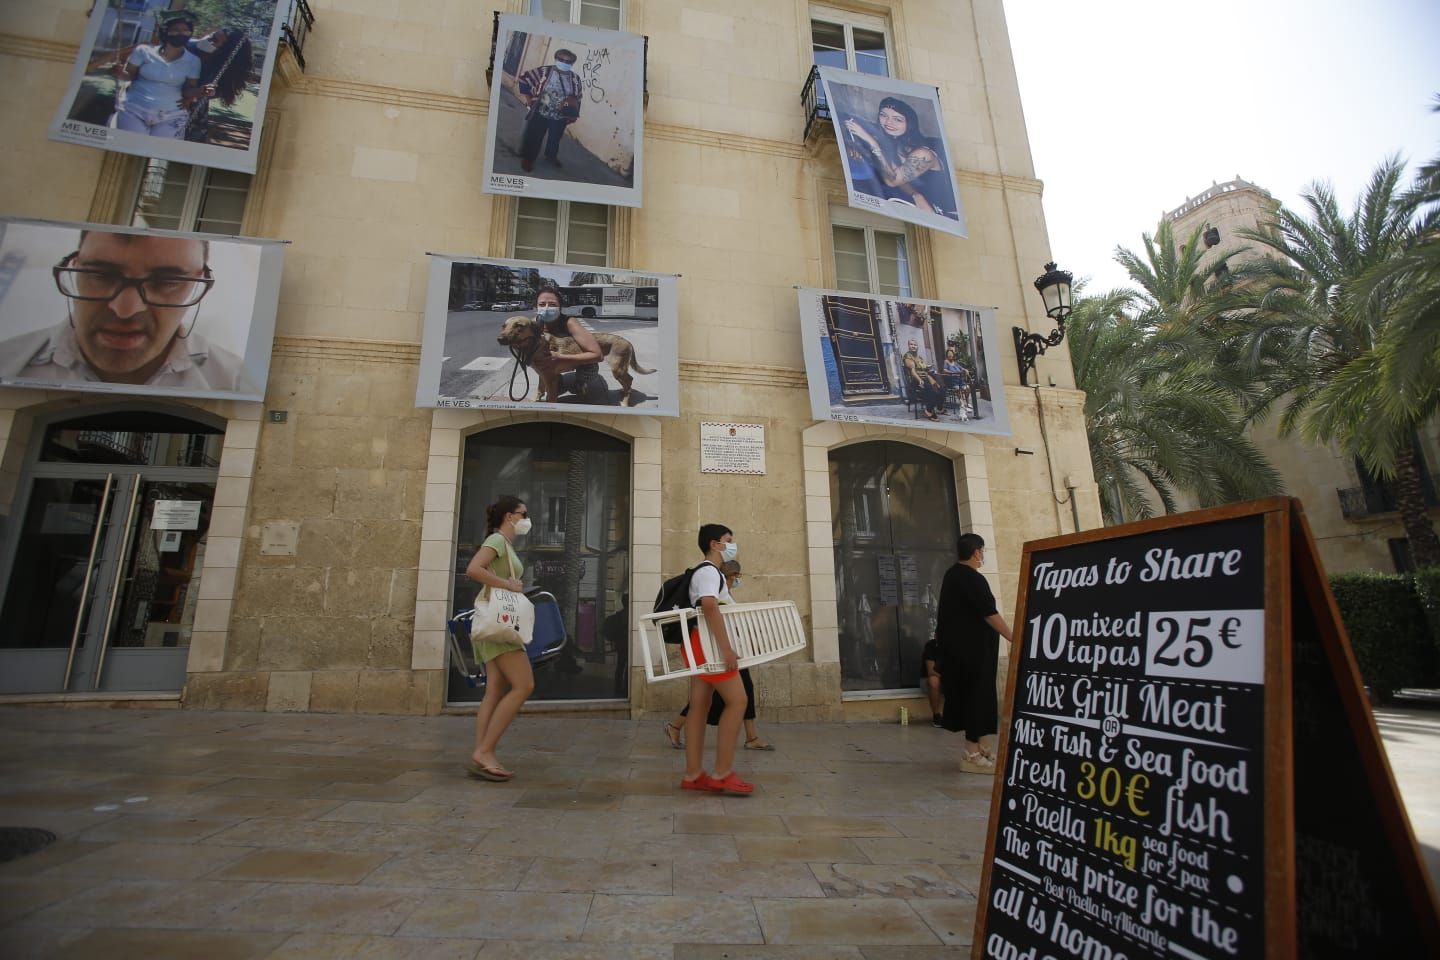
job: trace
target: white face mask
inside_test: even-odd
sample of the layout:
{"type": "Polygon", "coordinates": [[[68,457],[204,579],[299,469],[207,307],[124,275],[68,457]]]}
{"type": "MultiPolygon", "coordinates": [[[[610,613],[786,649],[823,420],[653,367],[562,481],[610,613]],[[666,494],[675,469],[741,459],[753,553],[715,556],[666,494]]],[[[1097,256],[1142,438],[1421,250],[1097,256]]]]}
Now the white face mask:
{"type": "Polygon", "coordinates": [[[564,62],[557,62],[555,67],[563,73],[570,73],[573,68],[572,64],[564,62]]]}
{"type": "Polygon", "coordinates": [[[736,560],[738,553],[738,544],[733,541],[722,544],[722,560],[728,562],[736,560]]]}
{"type": "Polygon", "coordinates": [[[514,528],[517,535],[523,536],[529,533],[532,527],[532,521],[528,516],[522,518],[516,522],[514,528]]]}
{"type": "Polygon", "coordinates": [[[201,52],[208,54],[216,52],[217,47],[210,39],[203,39],[194,42],[194,47],[201,52]]]}
{"type": "Polygon", "coordinates": [[[729,585],[729,590],[733,592],[738,589],[741,584],[741,579],[737,577],[729,585]]]}
{"type": "Polygon", "coordinates": [[[560,309],[558,306],[548,305],[537,308],[537,318],[544,322],[551,322],[558,318],[560,314],[560,309]]]}

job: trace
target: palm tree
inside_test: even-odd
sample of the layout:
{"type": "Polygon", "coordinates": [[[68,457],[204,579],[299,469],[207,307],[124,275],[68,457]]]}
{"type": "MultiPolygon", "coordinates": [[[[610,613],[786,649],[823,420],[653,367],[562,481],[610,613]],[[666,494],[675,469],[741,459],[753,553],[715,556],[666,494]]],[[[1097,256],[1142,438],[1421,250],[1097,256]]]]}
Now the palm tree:
{"type": "Polygon", "coordinates": [[[1117,246],[1114,259],[1127,270],[1131,280],[1140,288],[1139,301],[1157,326],[1178,332],[1182,329],[1202,330],[1208,327],[1220,312],[1221,306],[1214,283],[1219,262],[1202,271],[1201,262],[1206,252],[1200,241],[1203,225],[1197,226],[1183,242],[1177,246],[1171,222],[1162,220],[1154,237],[1143,235],[1144,257],[1140,256],[1126,248],[1117,246]]]}
{"type": "Polygon", "coordinates": [[[1238,271],[1244,309],[1235,319],[1236,340],[1267,388],[1255,409],[1259,415],[1273,404],[1285,404],[1279,423],[1282,434],[1298,433],[1309,442],[1330,445],[1360,460],[1368,471],[1388,481],[1417,565],[1440,564],[1440,543],[1425,503],[1416,438],[1419,426],[1440,409],[1440,318],[1440,262],[1434,175],[1408,194],[1400,188],[1404,162],[1392,156],[1376,169],[1352,213],[1344,214],[1328,184],[1314,184],[1301,196],[1309,214],[1281,206],[1267,227],[1243,234],[1279,255],[1254,260],[1238,271]]]}
{"type": "Polygon", "coordinates": [[[1279,476],[1244,433],[1241,406],[1232,387],[1215,375],[1208,354],[1189,353],[1182,345],[1195,343],[1189,331],[1171,334],[1155,323],[1162,315],[1148,295],[1118,289],[1099,297],[1079,296],[1067,325],[1077,384],[1086,394],[1085,413],[1090,452],[1106,523],[1152,517],[1157,500],[1166,513],[1176,512],[1182,492],[1206,506],[1275,493],[1282,486],[1279,476]]]}

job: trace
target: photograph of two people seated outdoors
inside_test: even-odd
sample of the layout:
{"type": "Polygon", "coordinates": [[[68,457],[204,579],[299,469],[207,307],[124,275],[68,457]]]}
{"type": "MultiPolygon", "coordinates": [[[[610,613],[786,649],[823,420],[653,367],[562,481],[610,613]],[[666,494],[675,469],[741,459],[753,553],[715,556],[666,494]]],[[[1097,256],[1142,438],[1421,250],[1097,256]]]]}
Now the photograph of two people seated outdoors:
{"type": "Polygon", "coordinates": [[[817,333],[805,337],[806,366],[810,374],[812,412],[817,419],[877,423],[914,422],[939,428],[991,433],[1008,433],[1008,419],[990,346],[994,341],[994,311],[953,304],[802,289],[799,295],[803,329],[817,333]]]}

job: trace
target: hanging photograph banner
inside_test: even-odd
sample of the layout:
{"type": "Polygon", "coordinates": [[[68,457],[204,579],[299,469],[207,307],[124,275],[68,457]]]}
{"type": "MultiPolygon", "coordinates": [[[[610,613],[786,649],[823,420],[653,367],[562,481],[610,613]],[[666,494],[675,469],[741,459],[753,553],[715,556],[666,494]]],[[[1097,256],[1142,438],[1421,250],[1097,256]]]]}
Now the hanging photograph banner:
{"type": "Polygon", "coordinates": [[[967,236],[965,219],[954,177],[936,87],[884,77],[879,77],[821,65],[817,67],[842,154],[850,206],[962,237],[967,236]]]}
{"type": "Polygon", "coordinates": [[[273,342],[283,256],[283,241],[8,218],[0,218],[0,386],[97,392],[263,401],[273,342]]]}
{"type": "Polygon", "coordinates": [[[425,407],[584,410],[668,416],[678,416],[677,276],[582,266],[431,255],[416,406],[425,407]]]}
{"type": "Polygon", "coordinates": [[[501,15],[491,89],[482,189],[491,193],[637,207],[641,205],[645,49],[643,36],[550,21],[535,16],[501,15]]]}
{"type": "Polygon", "coordinates": [[[802,287],[798,292],[804,355],[813,416],[821,420],[875,423],[1008,435],[1010,428],[996,352],[997,335],[994,309],[908,297],[898,298],[802,287]]]}
{"type": "Polygon", "coordinates": [[[68,86],[48,132],[51,139],[129,154],[254,174],[256,169],[262,123],[274,63],[279,51],[283,13],[290,6],[273,0],[95,0],[68,86]]]}

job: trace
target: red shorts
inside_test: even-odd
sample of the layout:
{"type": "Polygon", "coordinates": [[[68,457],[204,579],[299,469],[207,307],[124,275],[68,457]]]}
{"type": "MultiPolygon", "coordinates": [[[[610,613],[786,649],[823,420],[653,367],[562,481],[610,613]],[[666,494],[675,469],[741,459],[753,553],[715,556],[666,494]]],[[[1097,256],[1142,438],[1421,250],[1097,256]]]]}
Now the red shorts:
{"type": "MultiPolygon", "coordinates": [[[[692,629],[689,635],[689,645],[695,664],[700,665],[707,663],[700,641],[698,629],[692,629]]],[[[739,676],[738,669],[719,673],[702,673],[698,675],[701,680],[714,684],[739,676]]]]}

